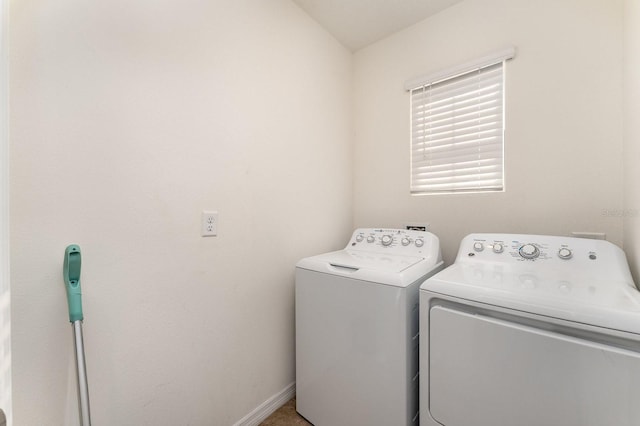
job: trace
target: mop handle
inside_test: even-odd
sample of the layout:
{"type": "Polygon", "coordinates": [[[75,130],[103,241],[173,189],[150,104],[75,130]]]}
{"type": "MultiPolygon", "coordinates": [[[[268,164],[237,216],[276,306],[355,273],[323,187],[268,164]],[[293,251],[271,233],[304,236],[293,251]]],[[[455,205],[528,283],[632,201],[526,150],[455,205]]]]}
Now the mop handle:
{"type": "Polygon", "coordinates": [[[67,302],[69,302],[69,320],[73,325],[73,331],[76,356],[76,372],[78,376],[78,406],[80,413],[80,426],[91,426],[91,416],[89,410],[89,386],[87,380],[87,368],[84,358],[84,344],[82,336],[82,301],[80,287],[80,267],[82,263],[79,246],[75,244],[70,244],[64,252],[64,264],[62,268],[62,273],[64,277],[64,283],[67,290],[67,302]]]}
{"type": "Polygon", "coordinates": [[[81,253],[79,245],[72,244],[66,248],[65,253],[63,269],[63,273],[67,296],[69,312],[69,322],[82,321],[83,317],[81,297],[80,275],[81,267],[81,253]]]}

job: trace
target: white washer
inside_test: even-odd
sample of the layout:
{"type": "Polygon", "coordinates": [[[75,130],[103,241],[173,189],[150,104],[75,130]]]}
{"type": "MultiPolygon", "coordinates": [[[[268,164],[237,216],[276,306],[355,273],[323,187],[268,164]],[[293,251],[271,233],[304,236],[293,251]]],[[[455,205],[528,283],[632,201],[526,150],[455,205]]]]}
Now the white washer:
{"type": "Polygon", "coordinates": [[[640,425],[640,404],[637,397],[640,386],[640,294],[633,283],[623,251],[607,241],[562,237],[504,234],[472,234],[463,239],[455,263],[423,283],[420,293],[421,362],[420,385],[421,426],[481,426],[512,425],[525,426],[558,425],[565,426],[640,425]]]}
{"type": "Polygon", "coordinates": [[[296,396],[297,411],[315,426],[399,426],[417,424],[418,398],[418,313],[419,286],[427,277],[443,268],[438,238],[429,232],[392,229],[357,229],[345,249],[300,260],[296,268],[296,396]]]}

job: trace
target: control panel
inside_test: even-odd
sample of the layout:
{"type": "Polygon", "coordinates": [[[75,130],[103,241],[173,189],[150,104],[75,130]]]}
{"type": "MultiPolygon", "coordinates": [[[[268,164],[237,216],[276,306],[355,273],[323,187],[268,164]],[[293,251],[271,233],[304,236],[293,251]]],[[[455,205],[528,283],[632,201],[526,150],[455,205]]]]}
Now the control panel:
{"type": "Polygon", "coordinates": [[[482,234],[469,234],[462,240],[455,263],[459,265],[464,278],[455,278],[485,289],[498,287],[502,291],[520,292],[525,290],[532,298],[534,293],[546,297],[566,297],[578,298],[591,304],[608,303],[620,297],[619,288],[611,283],[621,283],[626,292],[628,288],[636,288],[627,266],[624,252],[617,246],[608,241],[573,237],[515,234],[482,234]]]}
{"type": "Polygon", "coordinates": [[[598,261],[600,257],[610,251],[612,244],[606,241],[581,238],[538,235],[504,234],[470,234],[462,240],[456,261],[467,260],[510,262],[549,262],[553,260],[572,264],[582,262],[594,263],[598,261]]]}
{"type": "Polygon", "coordinates": [[[576,258],[593,261],[597,260],[599,255],[599,248],[611,243],[603,242],[597,243],[592,240],[570,237],[543,236],[506,234],[472,234],[464,239],[460,247],[459,256],[474,257],[485,260],[515,261],[520,262],[536,262],[547,261],[551,259],[558,259],[564,261],[575,261],[576,258]]]}
{"type": "Polygon", "coordinates": [[[365,251],[379,252],[384,251],[390,253],[404,255],[417,255],[421,254],[424,248],[431,247],[434,241],[438,242],[437,237],[429,232],[423,231],[399,229],[367,228],[356,229],[353,234],[346,248],[365,251]]]}

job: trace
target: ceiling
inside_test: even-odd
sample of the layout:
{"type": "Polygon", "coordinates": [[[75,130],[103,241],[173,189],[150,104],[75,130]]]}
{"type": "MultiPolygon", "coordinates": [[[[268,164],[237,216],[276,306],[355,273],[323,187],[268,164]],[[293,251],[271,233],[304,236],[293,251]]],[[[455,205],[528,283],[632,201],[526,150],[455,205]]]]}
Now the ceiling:
{"type": "Polygon", "coordinates": [[[462,0],[292,0],[297,4],[348,48],[354,51],[414,24],[462,0]]]}

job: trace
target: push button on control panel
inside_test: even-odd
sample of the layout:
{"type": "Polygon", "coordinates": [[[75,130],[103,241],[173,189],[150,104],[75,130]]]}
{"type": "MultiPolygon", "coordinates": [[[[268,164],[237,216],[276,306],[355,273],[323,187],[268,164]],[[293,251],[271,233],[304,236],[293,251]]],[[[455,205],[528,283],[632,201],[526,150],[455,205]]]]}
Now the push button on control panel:
{"type": "Polygon", "coordinates": [[[569,248],[563,247],[564,248],[560,248],[558,252],[558,256],[559,258],[567,260],[572,258],[572,252],[569,248]]]}

